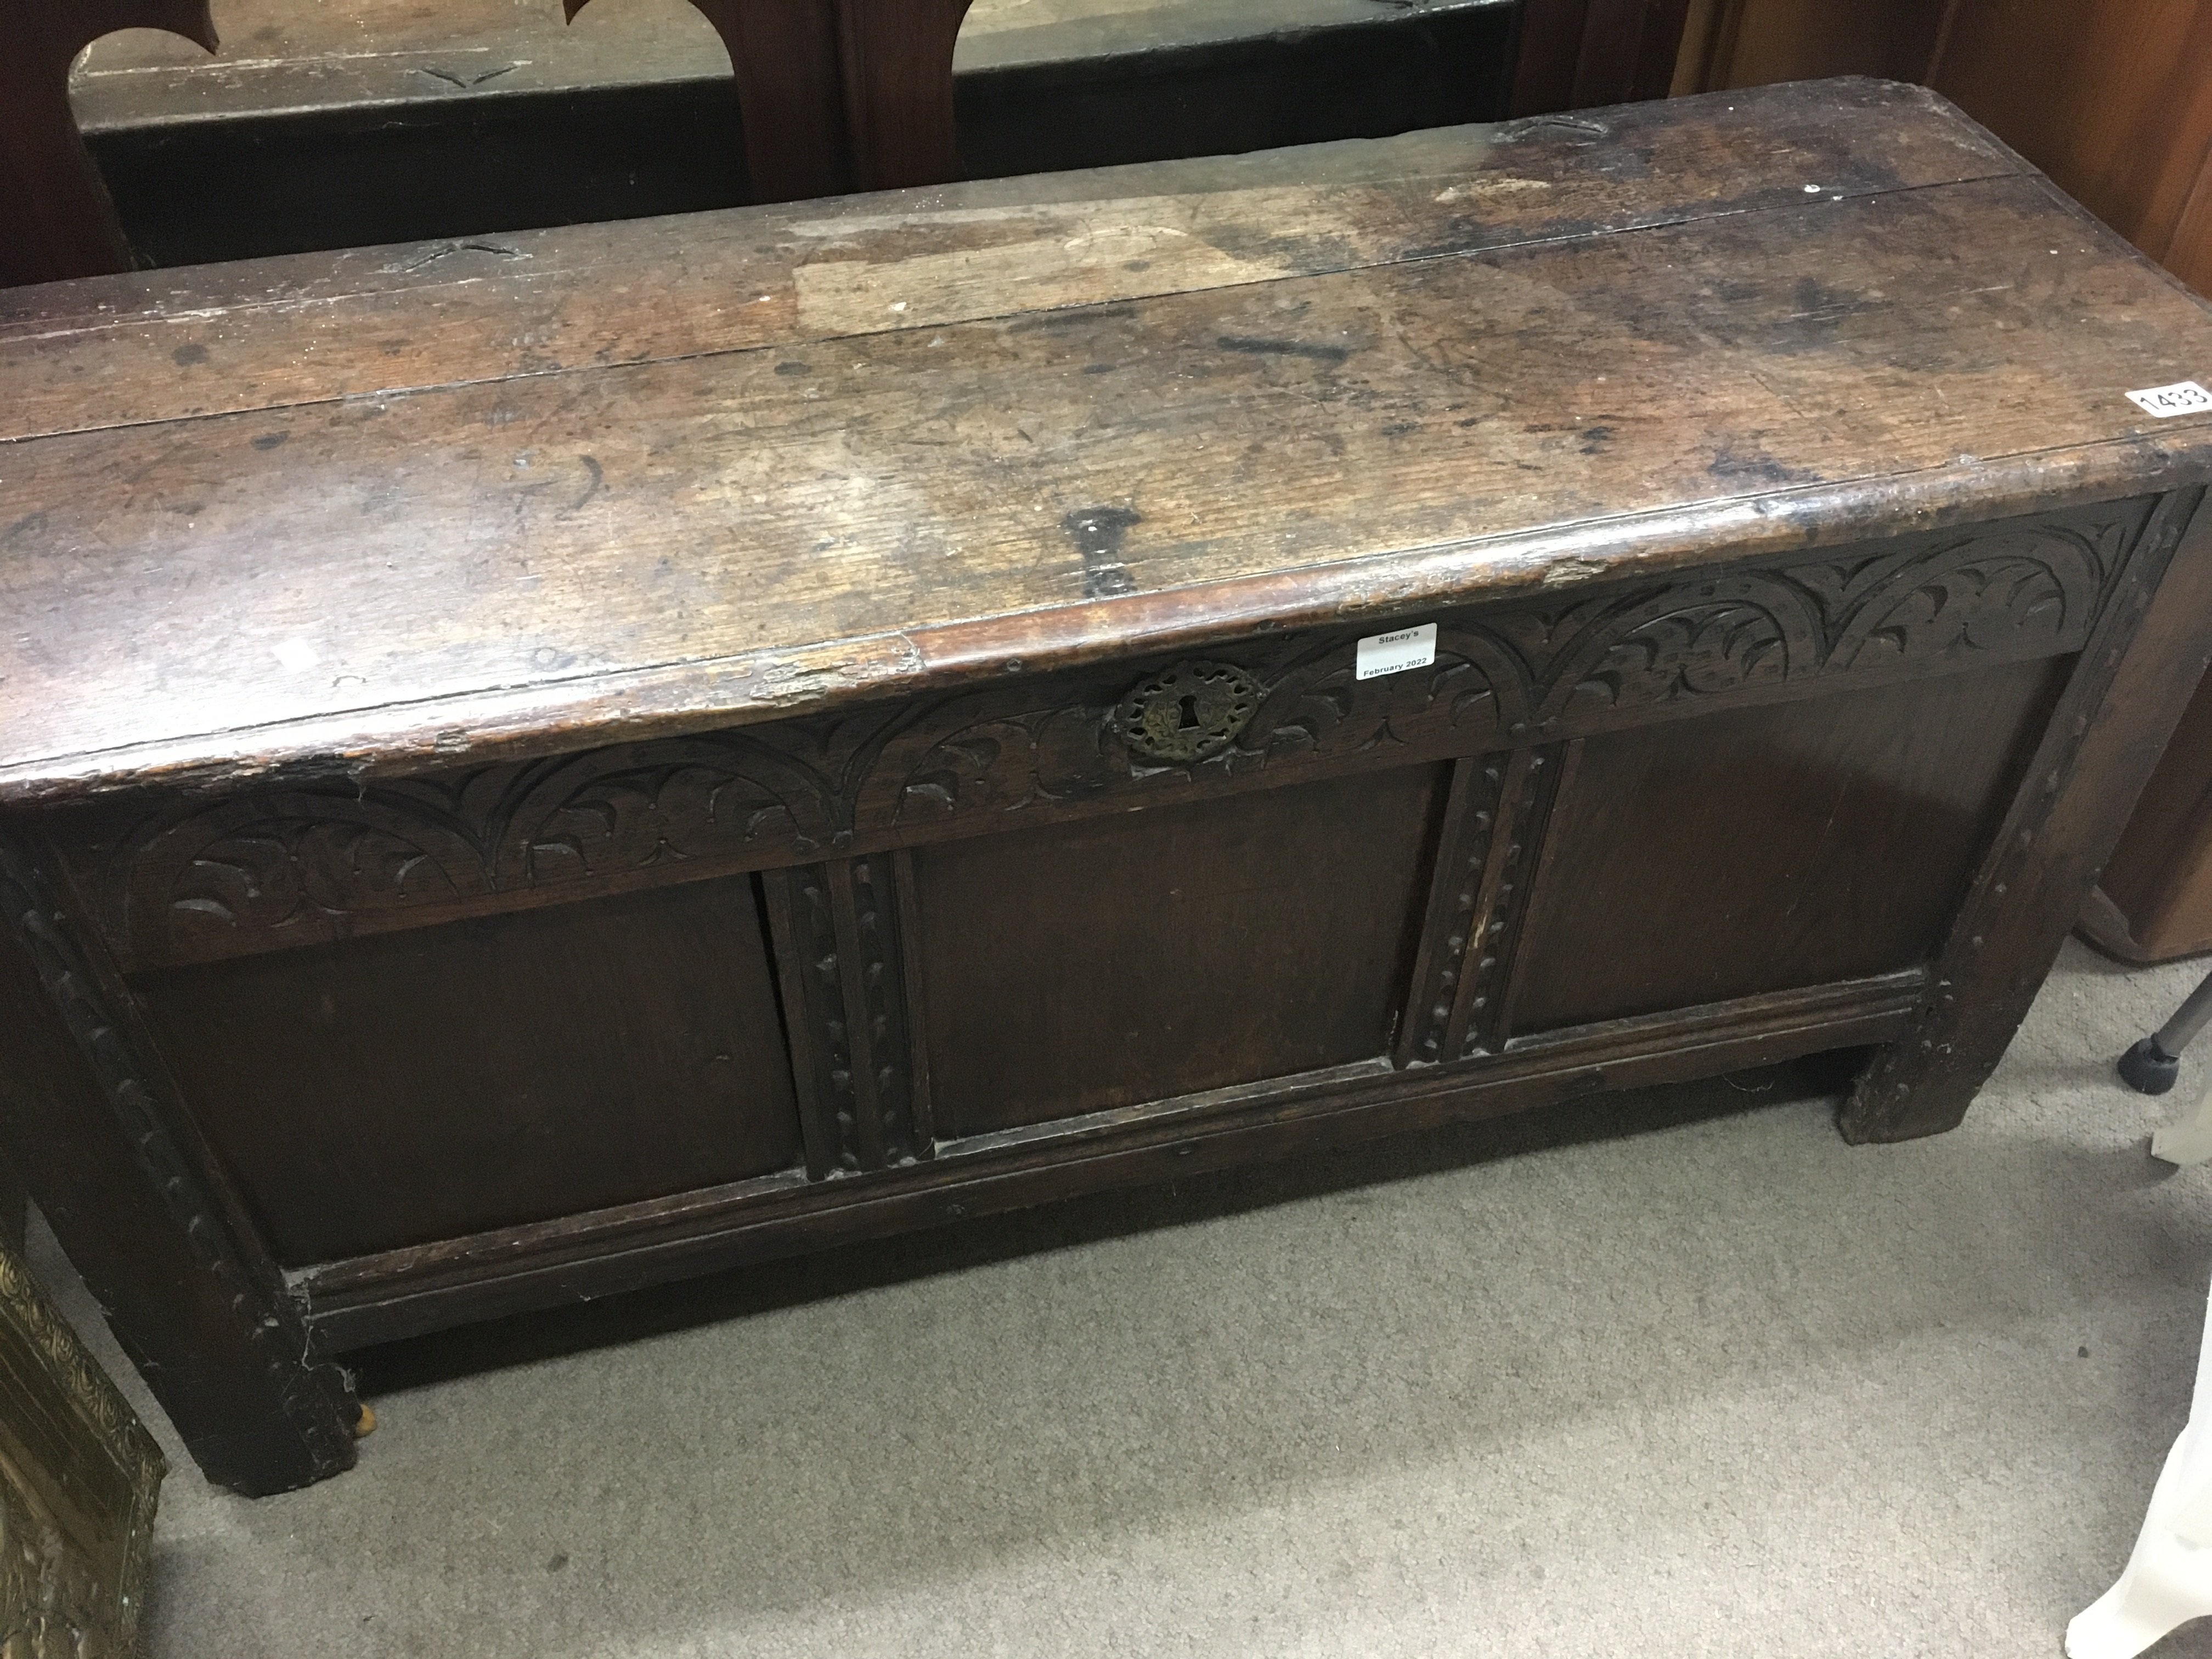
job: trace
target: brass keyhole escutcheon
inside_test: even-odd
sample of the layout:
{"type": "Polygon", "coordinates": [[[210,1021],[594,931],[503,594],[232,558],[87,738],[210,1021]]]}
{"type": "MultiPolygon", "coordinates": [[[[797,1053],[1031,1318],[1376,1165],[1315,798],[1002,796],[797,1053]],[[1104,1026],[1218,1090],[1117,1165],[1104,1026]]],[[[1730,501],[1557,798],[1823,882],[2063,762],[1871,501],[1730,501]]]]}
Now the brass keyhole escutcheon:
{"type": "Polygon", "coordinates": [[[1204,760],[1228,748],[1249,725],[1262,698],[1262,687],[1249,675],[1231,665],[1189,660],[1140,682],[1124,699],[1115,713],[1119,729],[1129,749],[1146,757],[1173,764],[1204,760]]]}

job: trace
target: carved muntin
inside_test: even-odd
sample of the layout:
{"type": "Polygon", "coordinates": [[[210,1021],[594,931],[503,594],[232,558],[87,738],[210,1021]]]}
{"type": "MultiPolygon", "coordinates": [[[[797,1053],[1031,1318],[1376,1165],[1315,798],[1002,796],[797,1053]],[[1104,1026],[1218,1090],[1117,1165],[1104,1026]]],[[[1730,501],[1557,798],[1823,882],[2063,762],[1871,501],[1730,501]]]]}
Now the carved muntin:
{"type": "Polygon", "coordinates": [[[1539,848],[1562,779],[1564,748],[1553,746],[1491,753],[1457,764],[1436,864],[1428,913],[1397,1054],[1399,1065],[1442,1063],[1498,1051],[1510,1035],[1507,1000],[1510,964],[1534,880],[1539,848]]]}
{"type": "Polygon", "coordinates": [[[1347,771],[1512,750],[1743,703],[1819,694],[1842,678],[1869,684],[2077,650],[2153,503],[2136,499],[1954,532],[1922,534],[1718,573],[1602,586],[1440,614],[1437,659],[1428,668],[1360,683],[1352,663],[1360,627],[1279,635],[1208,651],[1260,688],[1260,705],[1231,741],[1188,763],[1152,760],[1124,738],[1124,699],[1177,665],[1170,657],[690,738],[611,745],[568,757],[348,785],[317,785],[94,811],[77,836],[105,933],[128,969],[179,965],[662,883],[852,857],[945,838],[1347,771]]]}
{"type": "Polygon", "coordinates": [[[909,1024],[899,898],[892,855],[879,854],[768,872],[763,878],[810,1172],[815,1179],[888,1168],[927,1157],[932,1147],[909,1024]]]}

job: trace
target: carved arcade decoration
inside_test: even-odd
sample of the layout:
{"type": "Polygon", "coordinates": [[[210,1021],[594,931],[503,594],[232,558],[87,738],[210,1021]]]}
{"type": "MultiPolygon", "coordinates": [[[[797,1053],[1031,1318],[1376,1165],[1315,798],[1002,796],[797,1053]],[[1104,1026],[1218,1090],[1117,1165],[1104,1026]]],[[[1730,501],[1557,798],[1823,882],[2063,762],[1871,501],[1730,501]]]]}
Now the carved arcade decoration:
{"type": "MultiPolygon", "coordinates": [[[[514,907],[523,895],[576,894],[799,863],[1082,812],[1139,793],[1216,789],[1539,744],[1745,702],[1815,693],[1840,675],[1873,681],[2074,651],[2087,635],[2107,579],[2142,529],[2149,505],[2133,501],[1946,536],[1920,536],[1763,568],[1599,589],[1580,597],[1510,604],[1443,617],[1432,666],[1361,683],[1350,632],[1284,636],[1221,653],[1236,703],[1237,731],[1209,730],[1185,760],[1131,732],[1128,671],[1016,685],[702,736],[611,746],[566,758],[368,785],[270,790],[135,825],[98,872],[108,933],[129,968],[171,966],[514,907]]],[[[1169,663],[1136,687],[1165,687],[1187,668],[1169,663]]]]}

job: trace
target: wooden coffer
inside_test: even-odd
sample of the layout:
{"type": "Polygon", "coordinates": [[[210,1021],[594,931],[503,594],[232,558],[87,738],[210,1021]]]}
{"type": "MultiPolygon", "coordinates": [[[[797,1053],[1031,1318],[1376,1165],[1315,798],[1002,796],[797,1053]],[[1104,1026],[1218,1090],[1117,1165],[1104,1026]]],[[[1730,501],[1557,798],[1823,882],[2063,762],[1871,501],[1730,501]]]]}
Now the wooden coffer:
{"type": "Polygon", "coordinates": [[[2010,1038],[2204,658],[2212,416],[2152,411],[2126,394],[2212,373],[2212,317],[1948,106],[1916,89],[1855,81],[1245,157],[67,284],[0,299],[12,441],[0,451],[6,722],[0,797],[12,1121],[42,1203],[142,1355],[198,1454],[221,1479],[264,1491],[343,1468],[352,1406],[330,1353],[424,1329],[1115,1183],[1849,1045],[1875,1049],[1844,1122],[1851,1139],[1900,1139],[1954,1124],[2010,1038]]]}

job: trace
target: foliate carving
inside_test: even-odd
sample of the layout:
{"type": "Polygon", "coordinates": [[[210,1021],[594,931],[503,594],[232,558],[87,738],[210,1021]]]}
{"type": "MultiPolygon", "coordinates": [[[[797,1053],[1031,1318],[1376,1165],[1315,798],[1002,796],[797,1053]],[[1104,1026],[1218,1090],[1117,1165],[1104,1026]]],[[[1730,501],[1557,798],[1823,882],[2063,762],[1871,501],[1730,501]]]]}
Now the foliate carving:
{"type": "Polygon", "coordinates": [[[590,752],[529,776],[492,807],[485,830],[494,849],[493,884],[507,889],[623,874],[653,866],[708,859],[763,842],[805,852],[824,849],[841,837],[835,809],[836,782],[759,740],[733,735],[626,745],[590,752]]]}
{"type": "Polygon", "coordinates": [[[560,760],[353,788],[273,791],[187,813],[144,829],[118,852],[126,914],[114,933],[134,967],[191,962],[498,908],[511,892],[574,884],[623,884],[791,864],[947,832],[947,823],[1069,810],[1109,793],[1212,786],[1269,769],[1346,767],[1455,757],[1547,742],[1844,675],[1906,674],[2079,648],[2110,576],[2143,526],[2148,505],[2137,501],[1691,579],[1603,585],[1589,592],[1442,614],[1433,664],[1363,683],[1355,678],[1353,631],[1257,640],[1230,662],[1159,665],[1132,692],[1119,672],[1016,690],[1008,687],[687,738],[611,746],[560,760]]]}
{"type": "Polygon", "coordinates": [[[168,945],[138,953],[155,959],[193,955],[195,945],[242,930],[281,936],[325,916],[364,916],[459,899],[489,890],[479,850],[456,822],[403,796],[389,800],[286,793],[248,799],[202,813],[145,850],[134,867],[134,885],[155,912],[138,919],[142,943],[149,933],[168,945]]]}
{"type": "Polygon", "coordinates": [[[1776,684],[1818,669],[1824,643],[1811,598],[1784,577],[1761,574],[1706,581],[1577,613],[1569,618],[1540,707],[1546,718],[1564,720],[1720,696],[1776,684]]]}
{"type": "Polygon", "coordinates": [[[351,1467],[355,1459],[349,1422],[342,1421],[337,1403],[349,1393],[334,1369],[314,1365],[311,1337],[295,1305],[262,1285],[243,1259],[202,1174],[168,1127],[182,1109],[164,1099],[168,1086],[158,1064],[145,1059],[131,1016],[113,1003],[63,915],[48,878],[11,840],[0,836],[0,921],[25,946],[44,989],[133,1147],[143,1177],[188,1242],[202,1268],[218,1283],[271,1384],[271,1390],[319,1472],[333,1474],[351,1467]]]}
{"type": "Polygon", "coordinates": [[[1139,682],[1116,710],[1116,726],[1124,742],[1139,757],[1171,764],[1200,761],[1228,748],[1249,724],[1263,695],[1258,683],[1239,668],[1216,662],[1187,661],[1139,682]]]}
{"type": "Polygon", "coordinates": [[[1488,742],[1526,723],[1533,690],[1525,665],[1489,630],[1447,624],[1440,629],[1435,662],[1426,668],[1362,682],[1356,678],[1356,643],[1340,638],[1306,650],[1274,678],[1249,732],[1231,758],[1233,766],[1246,767],[1296,758],[1328,758],[1401,750],[1423,740],[1442,736],[1453,750],[1488,742]]]}
{"type": "Polygon", "coordinates": [[[40,1481],[26,1480],[8,1457],[0,1455],[0,1650],[118,1656],[134,1652],[164,1459],[15,1255],[0,1250],[0,1345],[28,1344],[34,1368],[9,1367],[3,1393],[31,1395],[9,1400],[9,1411],[21,1429],[58,1409],[76,1419],[77,1428],[63,1430],[70,1439],[89,1438],[114,1466],[125,1492],[124,1514],[79,1516],[65,1538],[65,1519],[51,1512],[40,1481]]]}
{"type": "Polygon", "coordinates": [[[939,715],[934,724],[950,728],[948,734],[928,745],[896,784],[898,798],[886,811],[890,817],[925,822],[964,814],[1018,811],[1036,803],[1078,801],[1113,787],[1129,775],[1109,708],[1084,706],[1021,714],[1001,719],[975,720],[964,702],[939,715]]]}
{"type": "Polygon", "coordinates": [[[2045,655],[2077,647],[2094,615],[2105,580],[2142,525],[2144,504],[2134,501],[1991,532],[1912,539],[1871,554],[1660,583],[1607,586],[1579,599],[1498,606],[1442,620],[1433,665],[1362,683],[1354,678],[1354,641],[1339,635],[1251,671],[1263,694],[1242,735],[1185,762],[1125,739],[1130,717],[1098,704],[1010,709],[1002,692],[938,705],[884,757],[916,756],[902,776],[870,781],[881,813],[903,826],[1078,803],[1111,790],[1224,779],[1290,761],[1440,757],[1560,738],[1835,674],[1932,672],[1960,663],[2045,655]]]}
{"type": "MultiPolygon", "coordinates": [[[[2075,647],[2087,635],[2107,571],[2117,566],[2117,550],[2101,547],[2087,535],[2020,533],[1980,537],[1941,554],[1912,562],[1872,584],[1863,600],[1844,610],[1831,662],[1840,670],[1862,669],[1876,661],[1920,662],[1995,655],[2033,656],[2075,647]]],[[[1839,572],[1817,567],[1807,573],[1808,585],[1839,572]]]]}
{"type": "Polygon", "coordinates": [[[614,882],[691,862],[714,872],[753,854],[763,863],[849,846],[852,779],[864,771],[895,722],[880,713],[856,720],[794,721],[763,731],[611,746],[561,760],[354,788],[274,791],[185,812],[143,830],[125,850],[123,945],[134,967],[161,966],[329,939],[481,908],[503,893],[587,880],[614,882]]]}
{"type": "Polygon", "coordinates": [[[1363,682],[1356,679],[1350,640],[1295,641],[1278,662],[1249,671],[1261,695],[1242,732],[1188,761],[1163,759],[1126,741],[1126,704],[1085,703],[1030,711],[1001,712],[1004,693],[939,702],[901,734],[859,805],[860,822],[921,829],[952,818],[1073,805],[1127,787],[1221,781],[1289,763],[1312,764],[1360,757],[1465,752],[1502,741],[1516,725],[1524,730],[1530,695],[1524,668],[1498,640],[1485,633],[1449,628],[1440,635],[1436,662],[1424,670],[1363,682]]]}
{"type": "Polygon", "coordinates": [[[810,1170],[815,1177],[882,1169],[927,1156],[928,1135],[919,1106],[909,1032],[891,857],[886,854],[774,872],[768,878],[772,924],[791,1034],[810,1170]]]}
{"type": "MultiPolygon", "coordinates": [[[[2094,739],[2093,715],[2112,696],[2115,678],[2172,558],[2204,505],[2204,490],[2180,489],[2161,498],[2120,545],[2142,544],[2108,594],[2094,645],[2082,639],[2083,661],[2066,685],[2010,806],[1940,949],[1907,1033],[1878,1048],[1842,1110],[1839,1127],[1851,1143],[1904,1139],[1952,1127],[2009,1042],[2037,982],[2015,964],[2045,960],[2077,917],[2079,902],[2063,884],[2047,884],[2038,896],[2033,871],[2051,855],[2043,846],[2047,825],[2081,784],[2077,771],[2094,739]]],[[[2013,613],[2025,617],[2049,607],[2030,580],[2015,581],[2013,613]]],[[[1960,569],[2005,577],[2002,548],[1990,548],[1960,569]]],[[[2118,568],[2109,537],[2100,544],[2107,573],[2118,568]]],[[[1914,615],[1923,635],[1932,618],[1914,615]]]]}

